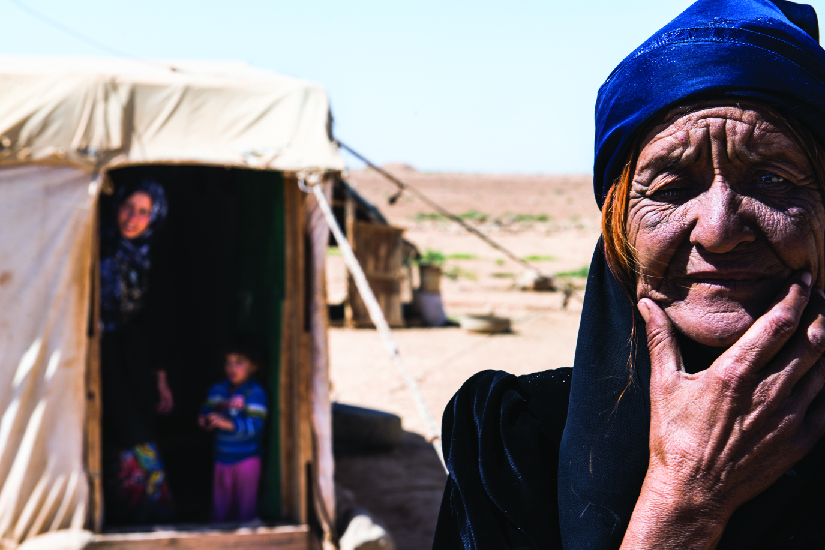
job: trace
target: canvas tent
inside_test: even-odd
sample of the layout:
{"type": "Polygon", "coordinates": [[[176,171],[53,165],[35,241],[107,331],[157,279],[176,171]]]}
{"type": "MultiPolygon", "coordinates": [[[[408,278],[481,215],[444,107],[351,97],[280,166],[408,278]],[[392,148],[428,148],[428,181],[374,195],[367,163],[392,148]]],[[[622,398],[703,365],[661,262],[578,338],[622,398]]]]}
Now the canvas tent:
{"type": "Polygon", "coordinates": [[[215,546],[310,548],[322,537],[311,534],[310,522],[326,526],[334,519],[323,264],[328,232],[312,196],[299,190],[298,181],[322,182],[345,167],[331,136],[328,98],[323,87],[239,63],[163,62],[114,59],[0,57],[0,374],[0,548],[152,548],[158,539],[173,538],[179,548],[209,548],[215,546]],[[141,169],[160,176],[170,194],[170,214],[178,212],[176,259],[182,271],[181,294],[190,293],[180,339],[193,338],[189,351],[208,347],[212,324],[234,312],[234,327],[255,327],[269,341],[272,365],[267,383],[273,398],[265,504],[279,523],[242,532],[195,530],[158,533],[105,532],[101,486],[98,303],[96,273],[99,206],[118,179],[141,169]],[[219,270],[229,256],[212,263],[197,263],[218,250],[241,262],[240,275],[219,270]],[[211,310],[212,294],[190,290],[197,282],[213,290],[223,309],[211,310]]]}

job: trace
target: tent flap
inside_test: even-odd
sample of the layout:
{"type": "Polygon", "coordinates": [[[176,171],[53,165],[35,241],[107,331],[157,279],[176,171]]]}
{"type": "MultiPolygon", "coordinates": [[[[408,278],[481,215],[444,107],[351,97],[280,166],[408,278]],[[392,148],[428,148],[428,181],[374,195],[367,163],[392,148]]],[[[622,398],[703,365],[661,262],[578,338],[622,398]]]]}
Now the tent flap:
{"type": "Polygon", "coordinates": [[[36,534],[59,529],[82,529],[85,520],[88,486],[83,464],[83,443],[85,400],[85,370],[90,282],[92,214],[96,188],[88,174],[75,169],[40,166],[22,166],[0,170],[0,263],[0,376],[9,383],[0,385],[0,538],[19,542],[36,534]]]}

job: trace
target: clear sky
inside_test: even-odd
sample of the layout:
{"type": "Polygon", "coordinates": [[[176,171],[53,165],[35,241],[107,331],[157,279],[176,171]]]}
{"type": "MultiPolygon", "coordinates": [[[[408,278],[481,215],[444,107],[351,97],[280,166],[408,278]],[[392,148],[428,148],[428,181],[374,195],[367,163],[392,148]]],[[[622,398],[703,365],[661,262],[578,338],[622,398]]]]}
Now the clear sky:
{"type": "MultiPolygon", "coordinates": [[[[552,173],[590,173],[592,163],[593,107],[598,87],[617,63],[641,42],[688,6],[691,0],[516,0],[491,2],[483,0],[290,0],[132,0],[0,0],[0,54],[111,56],[115,55],[63,32],[21,9],[20,4],[114,50],[140,58],[245,60],[254,65],[323,83],[331,95],[335,136],[377,163],[404,162],[425,171],[552,173]]],[[[825,0],[811,2],[825,18],[825,0]]],[[[348,159],[353,168],[360,164],[348,159]]]]}

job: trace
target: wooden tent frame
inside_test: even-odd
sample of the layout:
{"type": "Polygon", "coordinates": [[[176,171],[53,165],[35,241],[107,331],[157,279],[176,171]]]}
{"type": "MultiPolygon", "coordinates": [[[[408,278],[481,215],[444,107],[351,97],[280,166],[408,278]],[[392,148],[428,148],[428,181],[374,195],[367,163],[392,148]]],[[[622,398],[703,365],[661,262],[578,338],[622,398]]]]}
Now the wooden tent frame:
{"type": "MultiPolygon", "coordinates": [[[[404,229],[390,224],[376,207],[359,194],[356,189],[343,179],[337,178],[333,184],[333,195],[331,205],[342,210],[339,223],[344,230],[348,243],[362,267],[374,293],[390,326],[395,328],[406,326],[401,296],[401,289],[405,281],[412,285],[412,272],[407,264],[405,268],[404,247],[412,245],[403,239],[404,229]],[[338,191],[344,198],[335,198],[338,191]]],[[[355,285],[352,275],[347,273],[347,293],[344,299],[344,327],[374,327],[367,309],[355,285]]]]}

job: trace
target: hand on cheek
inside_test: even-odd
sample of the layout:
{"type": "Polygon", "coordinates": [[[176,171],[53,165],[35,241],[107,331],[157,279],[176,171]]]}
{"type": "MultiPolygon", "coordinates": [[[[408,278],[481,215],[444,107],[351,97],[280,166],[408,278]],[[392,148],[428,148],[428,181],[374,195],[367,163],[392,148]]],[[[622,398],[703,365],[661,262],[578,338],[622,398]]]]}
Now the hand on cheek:
{"type": "Polygon", "coordinates": [[[678,517],[682,530],[693,524],[707,529],[707,536],[715,525],[719,536],[730,516],[740,505],[763,491],[807,453],[825,431],[825,363],[821,357],[825,349],[825,298],[820,291],[811,291],[811,274],[794,275],[772,305],[739,340],[717,359],[710,368],[696,374],[686,374],[673,325],[662,309],[649,299],[639,301],[639,309],[645,319],[651,360],[651,408],[649,469],[634,516],[653,506],[670,511],[662,517],[678,517]]]}

